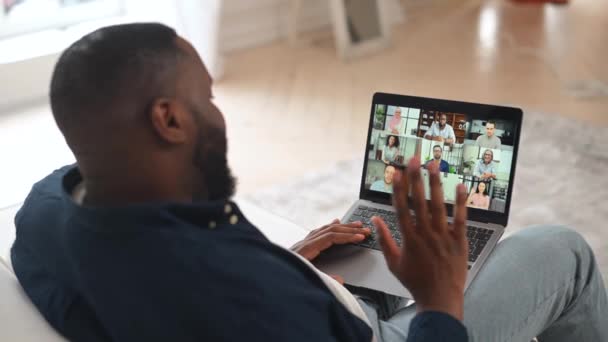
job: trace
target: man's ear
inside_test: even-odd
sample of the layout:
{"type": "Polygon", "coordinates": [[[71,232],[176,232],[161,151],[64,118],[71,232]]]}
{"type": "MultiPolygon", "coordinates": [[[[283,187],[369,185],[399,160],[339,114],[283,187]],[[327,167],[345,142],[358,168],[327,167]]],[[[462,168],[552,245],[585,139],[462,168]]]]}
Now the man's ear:
{"type": "Polygon", "coordinates": [[[188,126],[186,113],[177,105],[175,101],[167,98],[159,98],[154,100],[149,110],[148,115],[149,118],[157,135],[164,141],[171,144],[180,144],[185,142],[188,138],[187,126],[188,126]]]}

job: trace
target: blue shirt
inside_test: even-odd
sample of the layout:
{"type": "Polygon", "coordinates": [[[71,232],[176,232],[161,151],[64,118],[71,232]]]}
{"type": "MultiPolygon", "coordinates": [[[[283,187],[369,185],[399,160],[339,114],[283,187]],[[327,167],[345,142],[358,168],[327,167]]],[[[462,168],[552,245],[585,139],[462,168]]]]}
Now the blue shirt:
{"type": "Polygon", "coordinates": [[[392,193],[393,192],[392,188],[392,184],[389,185],[387,189],[386,184],[384,181],[385,180],[378,180],[371,184],[370,189],[370,190],[375,191],[379,191],[383,192],[392,193]]]}
{"type": "MultiPolygon", "coordinates": [[[[450,167],[448,162],[442,159],[441,158],[439,165],[439,172],[444,172],[449,173],[450,170],[449,169],[450,167]]],[[[428,165],[433,162],[434,162],[434,159],[432,159],[428,161],[427,162],[425,165],[425,168],[428,168],[428,165]]]]}
{"type": "MultiPolygon", "coordinates": [[[[368,325],[352,314],[338,301],[315,273],[292,254],[272,244],[230,202],[231,214],[225,214],[226,201],[187,204],[169,203],[153,203],[114,207],[88,207],[77,205],[71,198],[72,189],[83,180],[74,166],[58,170],[35,185],[16,217],[17,237],[11,252],[12,263],[19,281],[32,301],[53,327],[71,340],[82,341],[371,341],[372,332],[368,325]],[[239,218],[235,224],[232,214],[239,218]]],[[[410,336],[428,336],[407,341],[440,341],[441,336],[465,336],[451,341],[466,341],[466,330],[459,322],[447,315],[427,313],[417,316],[411,324],[410,336]]]]}
{"type": "Polygon", "coordinates": [[[480,177],[485,173],[487,173],[496,174],[495,167],[495,165],[493,161],[487,164],[484,163],[483,159],[480,159],[477,164],[474,173],[475,176],[480,177]]]}

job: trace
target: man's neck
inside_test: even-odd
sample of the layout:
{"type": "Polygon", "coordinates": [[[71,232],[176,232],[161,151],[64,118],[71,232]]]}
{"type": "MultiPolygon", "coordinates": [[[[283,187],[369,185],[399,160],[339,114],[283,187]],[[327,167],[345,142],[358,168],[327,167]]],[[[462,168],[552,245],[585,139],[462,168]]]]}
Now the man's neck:
{"type": "Polygon", "coordinates": [[[119,184],[114,183],[110,186],[104,183],[98,183],[89,181],[85,181],[84,185],[86,192],[86,196],[84,199],[84,204],[94,206],[117,206],[141,203],[154,202],[180,202],[187,203],[192,202],[192,196],[185,194],[179,194],[168,189],[164,189],[156,185],[146,186],[142,184],[129,184],[125,183],[119,184]]]}

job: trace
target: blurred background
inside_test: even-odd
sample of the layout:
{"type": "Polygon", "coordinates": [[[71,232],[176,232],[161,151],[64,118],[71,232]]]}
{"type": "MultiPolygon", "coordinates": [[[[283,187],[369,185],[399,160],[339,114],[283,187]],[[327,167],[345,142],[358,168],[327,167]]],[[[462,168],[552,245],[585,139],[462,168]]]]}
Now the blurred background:
{"type": "Polygon", "coordinates": [[[606,275],[608,204],[606,173],[608,165],[608,0],[576,0],[561,5],[532,1],[488,0],[380,0],[382,7],[370,6],[375,0],[183,0],[171,1],[119,0],[2,0],[0,14],[0,156],[2,163],[0,182],[0,207],[4,216],[12,216],[33,183],[56,168],[74,161],[52,119],[47,98],[50,75],[60,52],[82,35],[108,24],[138,21],[159,21],[171,26],[194,45],[213,74],[216,103],[227,119],[230,163],[239,180],[238,195],[309,228],[343,214],[358,193],[372,95],[376,91],[523,107],[526,113],[512,210],[511,231],[536,223],[567,223],[583,233],[596,251],[606,275]]]}

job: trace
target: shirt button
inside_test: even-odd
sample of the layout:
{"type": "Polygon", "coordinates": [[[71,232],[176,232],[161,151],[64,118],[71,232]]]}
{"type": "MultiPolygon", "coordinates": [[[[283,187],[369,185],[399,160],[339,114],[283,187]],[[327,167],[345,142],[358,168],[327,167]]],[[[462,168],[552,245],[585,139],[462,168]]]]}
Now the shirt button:
{"type": "Polygon", "coordinates": [[[234,215],[234,214],[230,216],[229,220],[230,224],[234,225],[238,223],[238,219],[237,215],[234,215]]]}
{"type": "Polygon", "coordinates": [[[213,229],[216,228],[216,222],[214,221],[210,221],[208,225],[209,229],[213,229]]]}
{"type": "Polygon", "coordinates": [[[224,208],[225,215],[226,214],[230,214],[232,212],[232,208],[230,204],[226,204],[224,208]]]}

